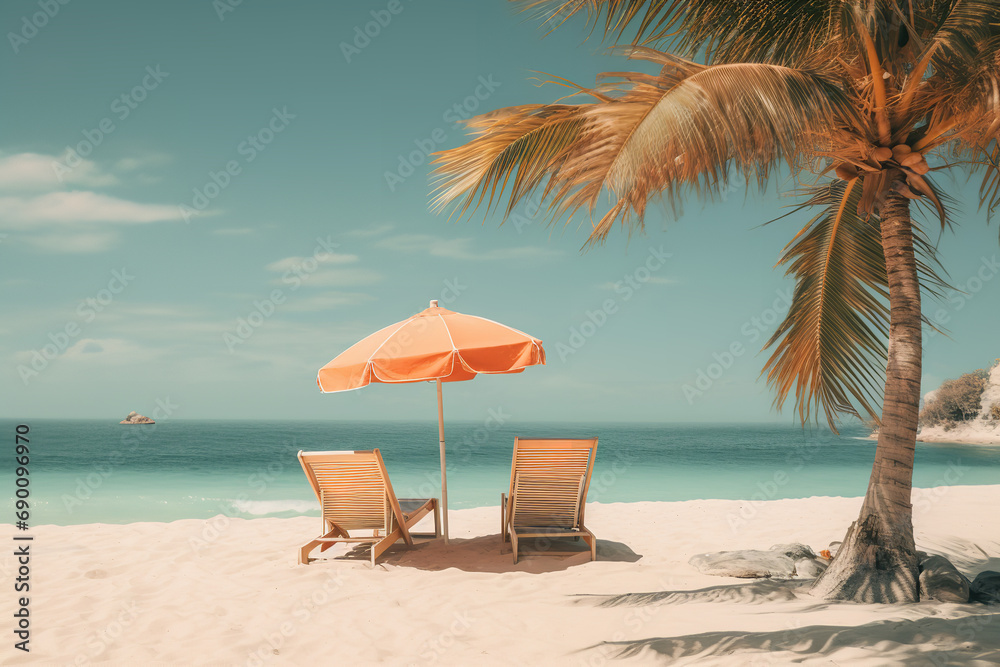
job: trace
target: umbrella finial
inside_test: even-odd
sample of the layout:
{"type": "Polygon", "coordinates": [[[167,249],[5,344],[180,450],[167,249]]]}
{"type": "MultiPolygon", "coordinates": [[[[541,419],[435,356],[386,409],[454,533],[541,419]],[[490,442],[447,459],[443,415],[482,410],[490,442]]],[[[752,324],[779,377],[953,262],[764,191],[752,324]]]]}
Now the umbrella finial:
{"type": "Polygon", "coordinates": [[[438,300],[430,300],[430,307],[434,308],[438,307],[438,300]]]}

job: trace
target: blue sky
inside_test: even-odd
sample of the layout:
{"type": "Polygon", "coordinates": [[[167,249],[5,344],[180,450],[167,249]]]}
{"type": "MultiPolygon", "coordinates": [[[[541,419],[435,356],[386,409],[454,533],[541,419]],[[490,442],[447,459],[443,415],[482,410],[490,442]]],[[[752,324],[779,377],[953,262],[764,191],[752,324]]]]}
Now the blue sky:
{"type": "MultiPolygon", "coordinates": [[[[3,298],[0,350],[4,417],[122,417],[131,409],[148,414],[168,402],[174,418],[431,419],[434,415],[433,385],[376,386],[342,395],[320,395],[315,385],[315,370],[362,337],[440,300],[445,307],[502,321],[544,339],[550,363],[517,376],[483,378],[446,387],[446,416],[477,421],[498,408],[521,420],[793,421],[791,409],[777,415],[759,372],[767,356],[758,352],[785,309],[791,284],[774,265],[783,246],[806,220],[800,215],[760,228],[791,205],[792,180],[778,177],[764,195],[737,187],[714,203],[689,202],[680,218],[653,207],[645,235],[615,234],[604,247],[581,253],[587,220],[552,228],[531,205],[502,227],[496,217],[456,221],[429,212],[428,166],[422,154],[462,143],[457,117],[518,103],[550,101],[563,91],[535,82],[536,69],[589,85],[596,73],[625,67],[575,21],[545,38],[537,24],[499,0],[476,2],[271,3],[179,0],[172,3],[15,1],[0,7],[0,69],[5,91],[0,110],[0,276],[3,298]]],[[[927,307],[927,314],[946,323],[952,337],[933,336],[926,343],[924,389],[1000,357],[996,333],[1000,328],[997,230],[977,210],[976,188],[957,182],[958,229],[943,235],[939,250],[954,282],[969,292],[927,307]]]]}

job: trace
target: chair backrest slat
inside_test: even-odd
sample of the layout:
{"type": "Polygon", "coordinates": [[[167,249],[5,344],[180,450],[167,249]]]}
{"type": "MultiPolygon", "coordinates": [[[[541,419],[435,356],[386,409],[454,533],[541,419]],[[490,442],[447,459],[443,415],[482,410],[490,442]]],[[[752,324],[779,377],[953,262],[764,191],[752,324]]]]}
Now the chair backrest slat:
{"type": "Polygon", "coordinates": [[[391,530],[392,521],[390,495],[391,491],[378,450],[350,452],[300,452],[299,457],[305,472],[320,502],[323,519],[329,521],[346,530],[365,529],[391,530]]]}
{"type": "Polygon", "coordinates": [[[585,439],[515,439],[510,490],[512,502],[511,524],[517,527],[557,528],[576,529],[583,523],[585,502],[597,446],[597,438],[585,439]]]}

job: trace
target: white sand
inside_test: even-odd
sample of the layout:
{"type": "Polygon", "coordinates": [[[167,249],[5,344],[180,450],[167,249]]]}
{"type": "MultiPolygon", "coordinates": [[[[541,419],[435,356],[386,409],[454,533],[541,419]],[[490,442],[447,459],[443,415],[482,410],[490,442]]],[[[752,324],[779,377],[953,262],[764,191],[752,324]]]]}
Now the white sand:
{"type": "Polygon", "coordinates": [[[930,427],[926,426],[921,428],[917,435],[917,440],[921,442],[932,442],[989,445],[1000,445],[1000,423],[978,419],[971,422],[950,425],[947,430],[943,425],[930,427]]]}
{"type": "MultiPolygon", "coordinates": [[[[1000,663],[1000,607],[973,604],[858,605],[829,603],[809,597],[807,581],[740,580],[701,575],[686,563],[695,553],[740,548],[767,548],[775,543],[799,541],[820,549],[841,538],[860,505],[858,498],[814,498],[757,503],[716,500],[665,503],[589,504],[588,523],[600,539],[598,562],[588,563],[581,557],[527,557],[515,566],[499,549],[497,508],[453,511],[451,546],[436,542],[393,548],[373,571],[362,559],[296,565],[296,547],[315,535],[319,518],[186,521],[122,525],[42,526],[32,531],[31,654],[12,650],[14,595],[9,583],[0,599],[4,641],[0,659],[3,664],[471,665],[601,665],[605,664],[748,665],[992,665],[1000,663]]],[[[914,503],[917,547],[947,556],[970,577],[985,569],[1000,570],[1000,485],[916,490],[914,503]]],[[[14,561],[9,551],[1,561],[5,581],[13,581],[14,561]]],[[[4,525],[4,541],[11,545],[12,526],[4,525]]],[[[343,558],[346,547],[326,552],[343,558]]]]}

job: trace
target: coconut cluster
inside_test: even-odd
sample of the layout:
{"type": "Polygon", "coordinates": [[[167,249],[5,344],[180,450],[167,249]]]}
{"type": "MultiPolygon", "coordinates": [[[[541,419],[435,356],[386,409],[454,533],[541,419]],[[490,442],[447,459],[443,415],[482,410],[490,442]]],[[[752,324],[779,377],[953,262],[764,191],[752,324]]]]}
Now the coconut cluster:
{"type": "Polygon", "coordinates": [[[893,187],[907,197],[911,199],[918,199],[922,194],[917,190],[922,190],[912,177],[920,177],[928,173],[930,169],[923,154],[919,151],[914,151],[908,144],[899,144],[892,147],[880,146],[872,147],[867,158],[856,163],[843,162],[835,166],[835,172],[838,178],[845,180],[852,180],[862,175],[866,172],[873,173],[894,168],[901,169],[907,174],[907,182],[896,182],[893,187]]]}

